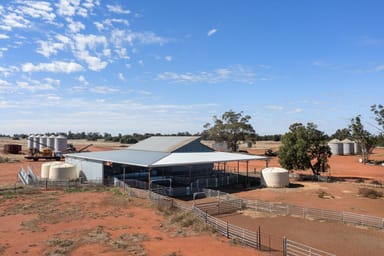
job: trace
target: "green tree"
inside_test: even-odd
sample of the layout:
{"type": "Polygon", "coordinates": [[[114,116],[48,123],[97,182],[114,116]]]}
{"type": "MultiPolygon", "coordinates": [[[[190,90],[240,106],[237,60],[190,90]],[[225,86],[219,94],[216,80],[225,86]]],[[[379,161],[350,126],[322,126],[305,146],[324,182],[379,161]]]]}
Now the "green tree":
{"type": "Polygon", "coordinates": [[[360,115],[356,116],[356,117],[351,119],[351,123],[350,128],[351,129],[352,137],[355,141],[359,145],[361,149],[361,153],[362,161],[363,163],[367,163],[369,159],[369,154],[371,154],[377,143],[377,138],[369,133],[366,129],[365,131],[363,124],[362,125],[361,120],[360,115]]]}
{"type": "Polygon", "coordinates": [[[251,124],[249,124],[249,120],[252,118],[248,115],[243,115],[242,111],[237,113],[231,110],[226,112],[219,118],[216,116],[213,117],[213,124],[208,123],[204,125],[205,129],[202,134],[204,138],[209,139],[215,140],[220,142],[225,141],[232,152],[238,150],[238,141],[255,141],[256,135],[255,131],[251,124]]]}
{"type": "Polygon", "coordinates": [[[289,132],[283,135],[282,140],[282,144],[279,150],[278,157],[279,155],[279,162],[282,167],[291,170],[305,170],[310,169],[314,175],[318,175],[322,172],[329,170],[328,158],[332,155],[330,148],[327,143],[327,136],[322,132],[318,130],[316,125],[308,122],[307,127],[300,123],[294,123],[289,128],[289,132]]]}
{"type": "Polygon", "coordinates": [[[371,111],[376,115],[375,119],[378,123],[382,132],[384,131],[384,106],[380,104],[376,105],[376,104],[371,106],[371,111]]]}
{"type": "Polygon", "coordinates": [[[343,140],[349,138],[351,138],[351,134],[350,129],[346,128],[344,128],[342,129],[335,130],[337,131],[330,137],[333,139],[343,140]]]}

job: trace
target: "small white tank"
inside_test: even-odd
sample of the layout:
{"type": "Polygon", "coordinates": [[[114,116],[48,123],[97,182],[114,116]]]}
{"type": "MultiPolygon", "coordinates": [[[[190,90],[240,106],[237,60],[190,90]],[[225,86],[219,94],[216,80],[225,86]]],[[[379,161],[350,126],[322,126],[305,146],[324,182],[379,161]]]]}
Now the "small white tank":
{"type": "Polygon", "coordinates": [[[42,164],[41,167],[41,176],[40,174],[41,179],[49,179],[49,173],[51,166],[55,165],[59,165],[64,163],[56,161],[54,162],[47,162],[42,164]]]}
{"type": "Polygon", "coordinates": [[[270,167],[262,170],[261,177],[261,184],[264,186],[268,187],[277,188],[288,187],[289,185],[289,173],[286,169],[278,167],[270,167]]]}
{"type": "Polygon", "coordinates": [[[55,136],[54,151],[57,152],[62,152],[62,153],[66,151],[67,147],[67,138],[65,136],[61,135],[60,135],[56,137],[55,136]]]}
{"type": "Polygon", "coordinates": [[[64,164],[56,165],[52,165],[49,170],[49,180],[73,180],[78,178],[77,171],[75,165],[67,163],[62,163],[64,164]]]}

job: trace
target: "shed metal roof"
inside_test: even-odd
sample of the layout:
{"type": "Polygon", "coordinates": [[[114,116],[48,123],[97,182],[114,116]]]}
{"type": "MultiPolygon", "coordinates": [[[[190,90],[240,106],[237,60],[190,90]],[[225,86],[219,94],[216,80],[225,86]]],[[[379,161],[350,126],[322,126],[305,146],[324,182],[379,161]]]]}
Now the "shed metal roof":
{"type": "Polygon", "coordinates": [[[148,138],[130,146],[129,149],[137,150],[154,151],[166,152],[170,153],[196,140],[200,139],[200,137],[198,136],[153,136],[148,138]]]}
{"type": "Polygon", "coordinates": [[[119,150],[98,152],[89,152],[83,153],[67,154],[66,157],[84,159],[105,162],[112,162],[122,164],[146,167],[178,166],[183,165],[187,165],[202,164],[218,162],[240,161],[259,160],[265,160],[269,158],[263,156],[249,155],[236,153],[216,152],[202,152],[180,153],[171,153],[151,151],[132,150],[127,149],[123,150],[119,150]]]}
{"type": "Polygon", "coordinates": [[[165,157],[171,153],[152,151],[148,151],[138,150],[124,149],[122,150],[102,151],[96,152],[74,153],[70,154],[66,154],[65,157],[83,159],[105,162],[112,162],[122,164],[138,166],[147,167],[153,163],[165,157]]]}

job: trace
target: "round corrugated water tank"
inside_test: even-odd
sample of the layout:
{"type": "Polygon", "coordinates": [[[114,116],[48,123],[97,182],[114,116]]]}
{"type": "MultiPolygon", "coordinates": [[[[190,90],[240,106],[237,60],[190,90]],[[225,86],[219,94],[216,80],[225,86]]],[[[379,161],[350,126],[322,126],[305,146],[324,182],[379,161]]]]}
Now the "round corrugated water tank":
{"type": "Polygon", "coordinates": [[[55,142],[55,138],[56,136],[54,135],[50,135],[52,136],[49,136],[47,140],[47,144],[48,148],[52,149],[54,152],[55,142]]]}
{"type": "Polygon", "coordinates": [[[286,169],[278,167],[270,167],[262,170],[261,177],[261,183],[263,186],[277,188],[288,187],[289,185],[289,173],[286,169]]]}
{"type": "Polygon", "coordinates": [[[65,152],[67,148],[67,138],[65,136],[61,135],[60,135],[56,137],[55,136],[54,151],[57,152],[65,152]]]}
{"type": "Polygon", "coordinates": [[[55,162],[51,162],[43,163],[41,166],[41,176],[40,174],[41,179],[49,179],[49,173],[51,166],[55,165],[59,165],[64,163],[56,161],[55,162]]]}
{"type": "Polygon", "coordinates": [[[52,165],[49,170],[49,180],[73,180],[78,178],[76,167],[75,165],[67,163],[64,163],[60,165],[52,165]]]}
{"type": "Polygon", "coordinates": [[[28,150],[35,148],[34,147],[34,135],[30,135],[27,139],[27,146],[28,150]]]}
{"type": "Polygon", "coordinates": [[[354,153],[357,154],[361,154],[361,147],[359,143],[355,142],[353,142],[354,146],[354,153]]]}
{"type": "Polygon", "coordinates": [[[334,139],[330,141],[329,140],[328,144],[330,148],[333,155],[343,155],[343,144],[340,140],[336,139],[334,139]]]}
{"type": "Polygon", "coordinates": [[[354,153],[354,143],[350,140],[346,139],[342,141],[341,141],[343,145],[343,154],[346,155],[353,155],[354,153]]]}

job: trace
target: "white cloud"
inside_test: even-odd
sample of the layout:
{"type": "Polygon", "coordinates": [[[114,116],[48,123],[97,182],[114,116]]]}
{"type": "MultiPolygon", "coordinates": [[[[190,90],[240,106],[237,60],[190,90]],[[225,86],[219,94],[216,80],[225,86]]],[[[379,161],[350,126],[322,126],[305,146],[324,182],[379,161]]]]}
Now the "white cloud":
{"type": "Polygon", "coordinates": [[[119,90],[115,88],[112,88],[104,86],[96,86],[98,87],[94,87],[89,90],[95,93],[103,94],[112,93],[118,92],[119,90]]]}
{"type": "Polygon", "coordinates": [[[45,40],[47,41],[38,41],[39,45],[40,43],[40,49],[39,47],[36,51],[44,56],[48,58],[49,57],[53,54],[57,54],[58,52],[58,50],[63,50],[65,46],[65,44],[60,42],[53,42],[49,40],[45,40]]]}
{"type": "Polygon", "coordinates": [[[304,110],[300,108],[295,108],[297,109],[294,109],[290,111],[286,112],[289,114],[294,114],[303,112],[304,110]]]}
{"type": "Polygon", "coordinates": [[[380,65],[375,67],[375,71],[380,72],[380,71],[384,71],[384,65],[380,65]]]}
{"type": "Polygon", "coordinates": [[[120,14],[129,14],[130,12],[130,10],[125,10],[119,5],[107,5],[107,9],[111,12],[117,13],[120,14]]]}
{"type": "Polygon", "coordinates": [[[207,34],[208,36],[212,36],[214,34],[218,31],[216,28],[212,28],[214,29],[209,30],[207,34]]]}
{"type": "Polygon", "coordinates": [[[124,75],[121,73],[119,73],[119,79],[122,81],[126,80],[125,79],[124,75]]]}
{"type": "Polygon", "coordinates": [[[82,76],[79,76],[78,80],[85,85],[88,85],[89,84],[87,80],[81,75],[82,76]]]}
{"type": "Polygon", "coordinates": [[[53,61],[55,62],[49,63],[40,63],[36,65],[35,65],[31,63],[27,63],[22,65],[22,71],[25,72],[37,72],[41,71],[45,72],[62,73],[69,73],[78,72],[84,70],[84,68],[79,64],[72,62],[53,61]]]}
{"type": "Polygon", "coordinates": [[[51,90],[55,89],[55,88],[52,84],[45,82],[41,82],[33,80],[29,80],[31,81],[20,81],[16,82],[17,85],[19,89],[21,89],[31,91],[51,90]]]}
{"type": "Polygon", "coordinates": [[[274,105],[270,105],[266,106],[267,109],[275,111],[282,111],[284,108],[282,106],[274,105]]]}
{"type": "Polygon", "coordinates": [[[71,20],[68,25],[68,29],[73,33],[77,33],[81,31],[79,30],[85,29],[85,25],[82,23],[77,21],[73,21],[71,20]]]}
{"type": "Polygon", "coordinates": [[[157,79],[167,81],[178,83],[198,83],[203,82],[210,83],[227,82],[229,81],[242,83],[253,84],[256,79],[256,74],[251,70],[240,65],[238,65],[225,68],[217,69],[211,72],[206,72],[204,71],[195,73],[187,72],[183,73],[169,72],[165,72],[157,75],[157,79]]]}
{"type": "Polygon", "coordinates": [[[20,14],[23,15],[28,15],[34,18],[40,18],[46,21],[52,22],[55,18],[56,16],[53,12],[53,10],[50,3],[49,2],[37,1],[17,1],[20,5],[16,10],[15,12],[20,14]]]}
{"type": "Polygon", "coordinates": [[[80,2],[79,0],[60,0],[56,5],[58,9],[57,10],[58,14],[62,16],[71,16],[75,15],[76,11],[76,10],[79,6],[80,2]]]}
{"type": "Polygon", "coordinates": [[[92,56],[87,52],[89,51],[82,51],[77,53],[77,57],[82,60],[86,62],[88,64],[88,68],[94,71],[99,71],[105,68],[108,64],[108,62],[104,61],[103,62],[100,58],[93,56],[92,56]]]}
{"type": "Polygon", "coordinates": [[[0,29],[7,30],[5,31],[10,31],[14,28],[25,28],[31,23],[21,15],[18,14],[14,12],[11,12],[11,13],[3,15],[3,17],[0,23],[0,29]]]}
{"type": "Polygon", "coordinates": [[[19,68],[15,66],[1,67],[0,65],[0,75],[5,76],[3,77],[7,77],[14,73],[19,71],[19,68]]]}
{"type": "Polygon", "coordinates": [[[0,39],[7,39],[10,37],[8,35],[4,34],[0,34],[0,39]]]}
{"type": "Polygon", "coordinates": [[[171,62],[172,60],[172,56],[165,56],[165,60],[171,62]]]}
{"type": "Polygon", "coordinates": [[[135,32],[118,29],[114,29],[111,33],[111,40],[115,46],[116,48],[120,47],[122,43],[126,42],[132,46],[136,43],[141,44],[158,44],[162,45],[168,42],[169,41],[165,38],[161,37],[152,32],[135,32]]]}
{"type": "Polygon", "coordinates": [[[107,48],[107,40],[105,36],[88,35],[76,34],[74,37],[75,43],[74,55],[79,59],[86,62],[88,66],[88,68],[94,71],[98,71],[104,69],[108,65],[108,61],[104,61],[98,56],[92,56],[88,50],[92,50],[93,52],[97,52],[98,46],[101,45],[102,47],[102,51],[101,55],[106,56],[105,54],[109,52],[107,48]]]}

